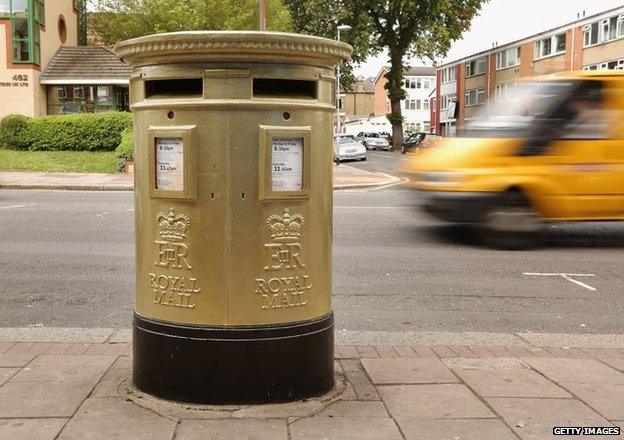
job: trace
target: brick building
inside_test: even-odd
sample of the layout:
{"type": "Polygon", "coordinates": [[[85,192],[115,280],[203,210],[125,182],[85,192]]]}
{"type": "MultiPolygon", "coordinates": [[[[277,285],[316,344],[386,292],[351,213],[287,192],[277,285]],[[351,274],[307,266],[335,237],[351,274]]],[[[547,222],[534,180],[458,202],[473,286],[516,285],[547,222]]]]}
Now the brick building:
{"type": "MultiPolygon", "coordinates": [[[[430,101],[433,97],[433,92],[436,88],[436,72],[434,67],[424,67],[408,67],[404,74],[404,88],[407,95],[405,100],[401,101],[401,109],[404,120],[403,127],[405,131],[429,131],[431,122],[430,113],[430,101]]],[[[384,85],[388,82],[384,75],[389,71],[389,67],[383,67],[375,79],[374,84],[374,115],[378,116],[390,113],[390,102],[384,85]]]]}
{"type": "Polygon", "coordinates": [[[29,116],[39,116],[48,114],[103,111],[113,109],[123,109],[127,104],[129,69],[107,49],[79,46],[79,31],[81,20],[76,0],[0,0],[0,118],[13,113],[29,116]],[[123,79],[118,76],[121,71],[125,71],[123,79]]]}
{"type": "Polygon", "coordinates": [[[491,101],[504,96],[522,78],[547,74],[568,70],[624,69],[624,6],[590,16],[580,18],[570,23],[515,41],[502,45],[438,66],[436,73],[438,86],[436,90],[434,104],[431,109],[432,130],[447,136],[453,136],[458,125],[474,116],[485,108],[491,101]]]}

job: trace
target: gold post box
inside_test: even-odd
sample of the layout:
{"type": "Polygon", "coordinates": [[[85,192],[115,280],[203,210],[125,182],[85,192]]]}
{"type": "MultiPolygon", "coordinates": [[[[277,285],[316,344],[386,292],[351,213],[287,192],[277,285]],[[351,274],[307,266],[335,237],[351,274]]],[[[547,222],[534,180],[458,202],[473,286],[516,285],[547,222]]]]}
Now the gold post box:
{"type": "Polygon", "coordinates": [[[334,68],[348,58],[352,49],[346,44],[318,37],[284,33],[232,32],[185,32],[146,36],[117,44],[116,53],[133,67],[130,86],[135,138],[136,294],[134,326],[133,382],[141,391],[172,400],[206,403],[258,403],[295,400],[324,393],[333,387],[333,317],[331,303],[332,252],[332,131],[335,106],[334,68]]]}

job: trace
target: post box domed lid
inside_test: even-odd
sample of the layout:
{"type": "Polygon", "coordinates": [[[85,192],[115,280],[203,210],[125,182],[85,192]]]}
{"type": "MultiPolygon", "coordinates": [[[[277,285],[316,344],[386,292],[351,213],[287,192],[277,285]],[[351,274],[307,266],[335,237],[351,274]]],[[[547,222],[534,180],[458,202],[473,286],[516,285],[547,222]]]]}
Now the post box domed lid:
{"type": "Polygon", "coordinates": [[[134,67],[140,66],[189,62],[281,62],[291,64],[304,64],[332,68],[346,61],[351,56],[352,48],[348,44],[329,39],[313,36],[291,33],[247,31],[193,31],[156,34],[123,41],[114,46],[116,54],[134,67]]]}

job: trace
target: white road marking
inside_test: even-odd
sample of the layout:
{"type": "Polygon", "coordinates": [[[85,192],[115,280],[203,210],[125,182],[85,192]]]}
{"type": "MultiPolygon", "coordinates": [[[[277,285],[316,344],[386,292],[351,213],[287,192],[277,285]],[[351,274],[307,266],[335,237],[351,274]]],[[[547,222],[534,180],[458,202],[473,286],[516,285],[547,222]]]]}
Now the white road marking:
{"type": "Polygon", "coordinates": [[[33,206],[37,205],[34,203],[33,203],[26,205],[27,204],[16,205],[0,206],[0,210],[14,209],[27,207],[29,206],[33,206]]]}
{"type": "Polygon", "coordinates": [[[532,276],[557,276],[562,278],[565,280],[569,281],[589,290],[593,291],[597,291],[597,289],[587,284],[574,279],[571,277],[595,277],[595,274],[585,274],[563,273],[523,273],[523,275],[532,276]]]}

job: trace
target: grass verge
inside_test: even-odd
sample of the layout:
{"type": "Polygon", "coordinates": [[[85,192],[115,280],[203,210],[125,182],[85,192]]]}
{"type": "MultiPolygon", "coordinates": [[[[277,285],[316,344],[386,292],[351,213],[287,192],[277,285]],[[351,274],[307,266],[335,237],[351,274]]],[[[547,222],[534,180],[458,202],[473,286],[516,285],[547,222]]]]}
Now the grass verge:
{"type": "Polygon", "coordinates": [[[116,160],[114,152],[39,151],[19,151],[0,149],[0,170],[25,171],[66,172],[113,173],[117,172],[116,160]]]}

